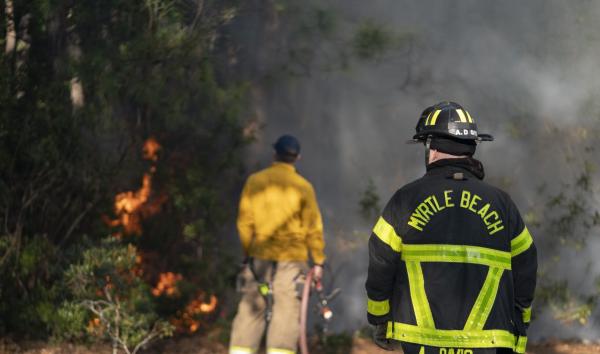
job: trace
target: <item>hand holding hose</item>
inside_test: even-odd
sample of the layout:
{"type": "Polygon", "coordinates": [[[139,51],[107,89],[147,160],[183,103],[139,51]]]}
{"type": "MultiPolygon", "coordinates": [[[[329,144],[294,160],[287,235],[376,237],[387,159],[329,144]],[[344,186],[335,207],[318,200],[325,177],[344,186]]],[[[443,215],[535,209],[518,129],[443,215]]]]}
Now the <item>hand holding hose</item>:
{"type": "Polygon", "coordinates": [[[400,349],[399,343],[393,340],[387,338],[386,334],[387,330],[387,324],[379,324],[374,327],[373,332],[373,340],[376,345],[383,349],[387,351],[392,351],[400,349]]]}
{"type": "Polygon", "coordinates": [[[323,273],[323,267],[324,266],[316,264],[318,265],[314,265],[312,269],[313,277],[314,281],[318,282],[322,279],[323,273]]]}

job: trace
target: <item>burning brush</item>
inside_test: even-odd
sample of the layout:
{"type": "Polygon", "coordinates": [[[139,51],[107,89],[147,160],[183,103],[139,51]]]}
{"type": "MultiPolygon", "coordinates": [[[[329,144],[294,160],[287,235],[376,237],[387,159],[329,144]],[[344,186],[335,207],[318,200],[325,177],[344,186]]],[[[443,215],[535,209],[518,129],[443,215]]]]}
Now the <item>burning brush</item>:
{"type": "MultiPolygon", "coordinates": [[[[120,230],[112,235],[119,238],[125,235],[132,235],[143,236],[142,221],[159,213],[163,204],[168,200],[167,195],[163,193],[154,193],[153,188],[153,178],[157,168],[156,164],[162,147],[155,138],[151,137],[144,142],[142,153],[142,157],[152,163],[148,171],[143,174],[141,187],[137,190],[123,192],[116,195],[114,201],[114,212],[117,218],[113,219],[104,216],[104,221],[110,226],[116,228],[120,226],[120,230]]],[[[197,317],[211,313],[216,310],[218,303],[217,297],[213,295],[207,296],[205,292],[200,291],[175,317],[169,320],[179,332],[193,333],[200,328],[201,323],[197,317]]],[[[179,298],[181,294],[178,283],[184,279],[182,274],[171,272],[163,272],[158,275],[158,281],[151,291],[152,295],[156,297],[179,298]]],[[[152,255],[138,252],[136,258],[136,265],[132,271],[132,276],[150,278],[157,273],[148,270],[148,262],[152,259],[152,255]]],[[[89,331],[97,329],[96,319],[89,323],[89,331]]]]}

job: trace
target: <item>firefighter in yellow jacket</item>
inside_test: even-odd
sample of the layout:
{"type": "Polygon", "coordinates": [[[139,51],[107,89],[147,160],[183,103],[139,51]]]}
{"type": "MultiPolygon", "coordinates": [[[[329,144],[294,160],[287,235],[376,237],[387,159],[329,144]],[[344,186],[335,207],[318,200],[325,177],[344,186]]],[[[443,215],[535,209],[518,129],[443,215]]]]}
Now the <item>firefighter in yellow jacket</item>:
{"type": "Polygon", "coordinates": [[[245,265],[238,279],[238,289],[243,293],[233,325],[229,353],[234,354],[256,353],[266,329],[267,354],[296,354],[299,331],[300,299],[297,291],[298,285],[303,283],[309,255],[313,258],[315,279],[322,277],[322,265],[325,260],[322,219],[312,185],[296,172],[294,165],[300,155],[300,145],[297,139],[289,135],[282,135],[274,145],[275,152],[273,165],[251,175],[246,182],[242,192],[237,223],[239,235],[246,258],[245,265]]]}

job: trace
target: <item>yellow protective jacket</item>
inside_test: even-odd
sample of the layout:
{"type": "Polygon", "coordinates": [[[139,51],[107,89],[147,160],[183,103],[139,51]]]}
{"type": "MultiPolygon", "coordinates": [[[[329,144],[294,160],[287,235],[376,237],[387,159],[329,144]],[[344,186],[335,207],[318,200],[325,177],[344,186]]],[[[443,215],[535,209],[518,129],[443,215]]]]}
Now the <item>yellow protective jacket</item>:
{"type": "Polygon", "coordinates": [[[284,261],[307,261],[309,249],[313,260],[317,264],[321,264],[326,260],[323,252],[324,246],[322,220],[313,187],[310,183],[296,172],[295,167],[291,164],[276,161],[272,166],[251,175],[244,186],[240,202],[237,224],[241,242],[244,250],[248,256],[267,260],[284,261]]]}

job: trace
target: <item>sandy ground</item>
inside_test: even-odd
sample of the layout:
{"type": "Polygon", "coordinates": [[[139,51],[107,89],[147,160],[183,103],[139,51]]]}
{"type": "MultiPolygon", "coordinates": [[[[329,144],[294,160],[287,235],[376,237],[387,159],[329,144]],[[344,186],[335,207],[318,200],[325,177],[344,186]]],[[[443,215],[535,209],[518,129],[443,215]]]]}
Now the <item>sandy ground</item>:
{"type": "MultiPolygon", "coordinates": [[[[0,339],[0,354],[112,354],[111,346],[103,345],[88,346],[68,344],[55,345],[44,343],[37,343],[17,344],[7,339],[0,339]]],[[[227,354],[227,349],[223,344],[208,340],[202,337],[190,337],[173,340],[167,340],[147,350],[141,351],[142,354],[227,354]]],[[[563,342],[557,341],[528,346],[527,354],[600,354],[600,344],[586,344],[574,342],[563,342]]],[[[373,344],[370,339],[356,337],[353,341],[353,346],[349,354],[384,354],[391,353],[380,349],[373,344]]],[[[312,354],[333,354],[313,349],[312,354]]]]}

